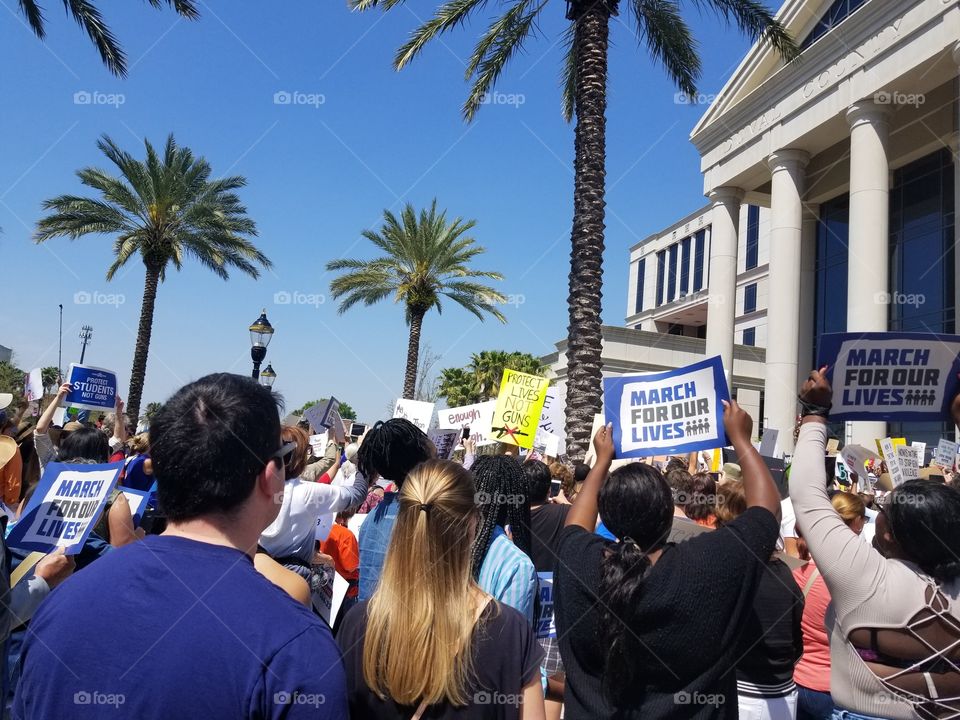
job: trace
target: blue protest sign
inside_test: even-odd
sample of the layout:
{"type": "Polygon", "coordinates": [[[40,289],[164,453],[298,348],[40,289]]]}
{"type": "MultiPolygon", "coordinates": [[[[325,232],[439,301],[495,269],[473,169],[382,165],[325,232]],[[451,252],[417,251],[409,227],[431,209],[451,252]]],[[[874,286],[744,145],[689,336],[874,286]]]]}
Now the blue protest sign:
{"type": "Polygon", "coordinates": [[[540,612],[535,628],[537,638],[556,638],[556,629],[554,609],[554,577],[552,572],[538,572],[538,589],[540,602],[539,606],[540,612]]]}
{"type": "Polygon", "coordinates": [[[117,382],[115,373],[105,369],[71,363],[68,378],[68,382],[72,384],[72,389],[65,399],[65,404],[73,408],[102,411],[114,411],[117,393],[117,382]]]}
{"type": "Polygon", "coordinates": [[[53,463],[49,464],[21,518],[11,530],[7,540],[8,546],[48,553],[62,546],[68,555],[79,552],[103,509],[116,483],[123,466],[122,462],[108,464],[74,464],[53,463]]]}
{"type": "Polygon", "coordinates": [[[128,487],[122,487],[121,491],[126,498],[129,505],[134,527],[138,527],[143,516],[148,507],[151,494],[150,490],[138,490],[128,487]]]}
{"type": "Polygon", "coordinates": [[[609,378],[604,379],[604,406],[606,423],[612,423],[615,450],[618,459],[689,452],[725,446],[727,442],[722,422],[723,410],[721,400],[729,400],[729,394],[720,357],[714,357],[683,368],[667,372],[609,378]]]}
{"type": "Polygon", "coordinates": [[[834,389],[830,420],[942,420],[948,415],[949,407],[960,385],[956,375],[960,369],[960,336],[940,335],[925,333],[874,332],[828,334],[821,337],[819,367],[828,366],[827,377],[834,389]]]}

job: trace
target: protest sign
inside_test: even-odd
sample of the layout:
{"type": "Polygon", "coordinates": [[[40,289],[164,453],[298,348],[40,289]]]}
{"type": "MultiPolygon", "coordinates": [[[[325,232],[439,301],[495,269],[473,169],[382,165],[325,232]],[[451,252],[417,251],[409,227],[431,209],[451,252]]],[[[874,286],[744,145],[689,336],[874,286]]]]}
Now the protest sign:
{"type": "Polygon", "coordinates": [[[489,440],[490,430],[496,405],[496,399],[484,402],[470,405],[444,409],[438,411],[438,428],[443,429],[456,429],[462,431],[466,426],[470,431],[470,436],[479,443],[489,440]]]}
{"type": "Polygon", "coordinates": [[[958,443],[950,441],[946,439],[940,439],[935,452],[934,463],[948,470],[953,468],[958,452],[958,443]]]}
{"type": "Polygon", "coordinates": [[[546,378],[509,369],[505,369],[503,374],[491,428],[492,438],[501,442],[529,449],[533,446],[549,383],[546,378]]]}
{"type": "Polygon", "coordinates": [[[72,408],[100,411],[114,411],[116,403],[117,382],[115,373],[105,369],[71,363],[68,377],[72,387],[65,399],[64,404],[72,408]]]}
{"type": "Polygon", "coordinates": [[[552,572],[538,572],[539,586],[540,612],[535,629],[537,638],[556,638],[556,629],[554,609],[554,578],[552,572]]]}
{"type": "Polygon", "coordinates": [[[565,386],[548,386],[534,444],[553,447],[555,441],[557,445],[556,452],[546,454],[556,457],[566,451],[565,414],[565,386]],[[547,439],[549,435],[555,436],[556,441],[547,439]]]}
{"type": "Polygon", "coordinates": [[[960,336],[913,333],[838,333],[822,335],[819,366],[828,366],[827,376],[833,387],[831,421],[848,420],[940,420],[945,416],[960,384],[956,375],[960,369],[960,336]]]}
{"type": "Polygon", "coordinates": [[[904,481],[904,477],[897,451],[891,438],[886,438],[877,441],[880,448],[883,459],[889,473],[893,487],[897,487],[904,481]]]}
{"type": "Polygon", "coordinates": [[[849,471],[842,457],[837,455],[836,459],[834,477],[840,485],[845,487],[851,484],[851,479],[849,471]]]}
{"type": "Polygon", "coordinates": [[[123,467],[123,462],[108,464],[74,464],[49,463],[37,487],[19,522],[13,527],[7,540],[8,546],[49,553],[58,547],[63,547],[67,555],[79,552],[111,493],[123,467]]]}
{"type": "Polygon", "coordinates": [[[919,466],[922,467],[926,465],[925,459],[926,453],[926,442],[912,441],[911,446],[916,453],[919,466]]]}
{"type": "Polygon", "coordinates": [[[765,428],[758,452],[761,456],[774,457],[775,455],[779,430],[772,428],[765,428]]]}
{"type": "Polygon", "coordinates": [[[24,376],[24,396],[28,403],[30,403],[41,400],[44,394],[44,390],[42,378],[42,368],[35,368],[24,376]]]}
{"type": "Polygon", "coordinates": [[[396,401],[394,413],[393,417],[406,419],[414,424],[424,432],[427,432],[431,423],[435,404],[430,402],[411,400],[401,398],[396,401]]]}
{"type": "Polygon", "coordinates": [[[326,418],[330,425],[330,429],[333,433],[336,442],[343,444],[346,440],[346,435],[344,427],[344,422],[339,413],[338,409],[331,409],[326,418]]]}
{"type": "MultiPolygon", "coordinates": [[[[913,447],[903,446],[896,448],[896,452],[903,478],[900,482],[908,480],[920,478],[919,467],[916,451],[913,447]]],[[[900,484],[895,482],[895,485],[900,484]]]]}
{"type": "Polygon", "coordinates": [[[557,434],[544,431],[539,431],[537,437],[537,442],[543,442],[543,454],[552,458],[557,458],[561,453],[564,442],[557,434]]]}
{"type": "Polygon", "coordinates": [[[139,490],[128,487],[123,487],[121,491],[127,500],[129,505],[134,527],[138,527],[145,511],[146,511],[149,498],[151,494],[149,490],[139,490]]]}
{"type": "Polygon", "coordinates": [[[727,442],[723,427],[723,408],[720,400],[729,400],[729,395],[720,357],[714,357],[687,367],[667,372],[604,379],[604,405],[606,422],[613,424],[614,445],[617,458],[683,453],[725,446],[727,442]]]}
{"type": "Polygon", "coordinates": [[[429,433],[429,437],[436,447],[437,452],[436,459],[448,460],[452,458],[455,449],[460,439],[461,433],[457,430],[434,430],[429,433]]]}
{"type": "Polygon", "coordinates": [[[334,423],[334,414],[339,419],[339,401],[334,397],[330,397],[324,405],[315,404],[308,408],[303,414],[303,418],[308,421],[314,433],[318,433],[323,429],[330,429],[334,423]]]}
{"type": "Polygon", "coordinates": [[[877,459],[879,455],[860,445],[846,445],[840,453],[844,463],[850,471],[862,475],[865,471],[865,466],[867,462],[877,459]]]}

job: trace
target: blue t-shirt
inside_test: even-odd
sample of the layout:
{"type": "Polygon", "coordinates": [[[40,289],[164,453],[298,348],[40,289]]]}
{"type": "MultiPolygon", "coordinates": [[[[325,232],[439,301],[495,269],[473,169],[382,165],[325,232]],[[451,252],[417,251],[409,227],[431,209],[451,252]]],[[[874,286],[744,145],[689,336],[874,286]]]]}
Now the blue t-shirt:
{"type": "Polygon", "coordinates": [[[257,573],[249,556],[235,549],[171,536],[149,536],[144,540],[118,549],[65,581],[43,602],[30,623],[22,651],[23,667],[12,712],[15,719],[106,718],[235,720],[239,718],[346,718],[345,676],[340,655],[329,630],[311,611],[257,573]]]}
{"type": "Polygon", "coordinates": [[[386,493],[381,501],[368,515],[361,526],[358,539],[359,559],[359,601],[369,600],[376,588],[384,564],[385,556],[400,507],[399,493],[386,493]]]}

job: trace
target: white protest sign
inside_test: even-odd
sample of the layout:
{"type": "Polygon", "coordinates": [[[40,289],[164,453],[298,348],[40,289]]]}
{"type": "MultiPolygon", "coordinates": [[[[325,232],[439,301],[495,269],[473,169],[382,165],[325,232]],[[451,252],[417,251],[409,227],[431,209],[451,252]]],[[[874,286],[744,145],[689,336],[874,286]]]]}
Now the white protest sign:
{"type": "Polygon", "coordinates": [[[333,432],[335,440],[339,443],[344,443],[346,438],[344,427],[344,423],[337,409],[331,409],[327,417],[330,424],[330,430],[333,432]]]}
{"type": "Polygon", "coordinates": [[[936,449],[934,463],[948,470],[953,468],[958,451],[958,443],[945,439],[940,439],[936,449]]]}
{"type": "Polygon", "coordinates": [[[925,466],[926,442],[913,441],[910,446],[915,450],[917,457],[918,462],[920,467],[925,466]]]}
{"type": "Polygon", "coordinates": [[[840,454],[847,468],[851,471],[861,475],[865,472],[865,466],[868,461],[874,460],[879,457],[876,453],[860,445],[845,445],[840,454]]]}
{"type": "Polygon", "coordinates": [[[547,390],[535,441],[535,446],[545,446],[549,445],[547,454],[554,457],[566,452],[565,413],[566,390],[564,385],[557,386],[551,385],[547,390]],[[548,435],[554,436],[556,440],[547,440],[548,435]],[[557,446],[554,452],[549,452],[554,446],[555,442],[557,446]]]}
{"type": "Polygon", "coordinates": [[[436,447],[437,453],[437,459],[448,460],[452,457],[461,435],[460,431],[456,430],[434,430],[429,433],[429,437],[436,447]]]}
{"type": "Polygon", "coordinates": [[[542,440],[543,444],[543,451],[546,456],[553,458],[558,458],[563,451],[561,449],[565,443],[559,436],[553,433],[542,431],[538,436],[538,440],[542,440]]]}
{"type": "Polygon", "coordinates": [[[21,519],[12,529],[6,543],[12,547],[49,552],[63,546],[67,555],[79,552],[115,485],[123,466],[123,461],[111,464],[79,465],[52,463],[48,465],[21,519]]]}
{"type": "Polygon", "coordinates": [[[401,398],[396,401],[394,413],[393,417],[406,419],[418,427],[424,432],[427,432],[430,426],[435,404],[430,402],[411,400],[401,398]]]}
{"type": "Polygon", "coordinates": [[[891,438],[885,438],[879,441],[885,464],[890,475],[893,486],[896,487],[904,482],[904,477],[897,451],[891,438]]]}
{"type": "Polygon", "coordinates": [[[309,436],[309,442],[314,457],[319,457],[325,454],[327,442],[327,436],[324,434],[315,434],[309,436]]]}
{"type": "Polygon", "coordinates": [[[42,368],[35,368],[25,375],[24,380],[25,385],[24,390],[24,395],[27,402],[33,402],[41,400],[43,397],[44,391],[42,379],[42,368]]]}
{"type": "MultiPolygon", "coordinates": [[[[913,447],[899,446],[896,450],[902,476],[901,482],[908,480],[920,478],[919,467],[916,451],[913,447]]],[[[899,484],[895,481],[895,486],[899,484]]]]}
{"type": "Polygon", "coordinates": [[[438,428],[443,429],[456,429],[461,430],[465,427],[469,428],[471,437],[479,443],[490,439],[489,436],[497,400],[492,400],[486,402],[438,410],[438,428]]]}
{"type": "Polygon", "coordinates": [[[773,458],[776,451],[777,441],[779,434],[779,430],[772,428],[765,428],[764,431],[759,448],[759,454],[764,457],[768,457],[773,458]]]}

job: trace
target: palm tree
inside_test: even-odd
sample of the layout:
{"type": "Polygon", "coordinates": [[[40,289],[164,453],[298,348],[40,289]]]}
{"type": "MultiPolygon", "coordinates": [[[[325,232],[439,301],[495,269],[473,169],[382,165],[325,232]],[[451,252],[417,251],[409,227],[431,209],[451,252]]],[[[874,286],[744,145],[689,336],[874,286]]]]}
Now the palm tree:
{"type": "Polygon", "coordinates": [[[496,398],[499,393],[500,385],[505,368],[535,375],[543,375],[545,369],[539,359],[527,353],[498,351],[494,350],[472,354],[470,364],[464,368],[445,368],[441,372],[439,396],[444,397],[450,407],[477,403],[496,398]]]}
{"type": "Polygon", "coordinates": [[[502,280],[501,273],[471,269],[469,262],[486,251],[468,233],[476,224],[474,220],[465,221],[458,217],[448,223],[445,211],[438,213],[436,198],[428,210],[422,209],[418,214],[409,202],[398,217],[388,210],[384,211],[384,222],[380,232],[366,230],[361,234],[385,254],[373,260],[338,259],[327,263],[327,271],[347,271],[331,282],[331,294],[342,301],[338,309],[341,314],[360,301],[368,306],[392,296],[395,303],[402,303],[405,308],[409,334],[403,394],[404,399],[413,399],[415,395],[420,341],[423,319],[430,308],[442,313],[441,298],[447,297],[483,321],[488,313],[502,322],[507,320],[494,304],[505,302],[505,297],[489,286],[476,282],[477,279],[502,280]]]}
{"type": "MultiPolygon", "coordinates": [[[[95,4],[90,0],[62,0],[65,9],[85,32],[96,47],[104,64],[112,74],[123,78],[127,73],[126,56],[109,27],[104,22],[102,16],[95,4]]],[[[46,34],[45,24],[46,20],[42,9],[35,0],[19,0],[19,8],[30,28],[39,39],[44,39],[46,34]]],[[[200,16],[194,0],[146,0],[150,5],[159,9],[165,4],[173,8],[179,16],[193,20],[200,16]]]]}
{"type": "MultiPolygon", "coordinates": [[[[567,35],[563,79],[562,109],[567,120],[576,115],[574,204],[568,301],[567,397],[566,414],[568,455],[580,459],[589,445],[593,417],[601,408],[601,331],[602,261],[605,221],[605,142],[608,46],[611,18],[619,14],[620,0],[566,0],[567,35]]],[[[470,121],[488,96],[506,65],[535,31],[539,17],[546,7],[557,8],[560,0],[504,0],[505,9],[480,37],[467,64],[466,78],[473,83],[462,112],[470,121]]],[[[683,93],[695,96],[701,65],[695,41],[680,11],[680,0],[626,0],[636,25],[636,31],[653,58],[661,63],[683,93]]],[[[760,0],[689,0],[692,6],[713,8],[725,21],[732,21],[753,38],[764,38],[788,59],[798,51],[785,30],[760,0]]],[[[464,24],[485,9],[489,0],[444,0],[432,17],[419,26],[395,55],[394,66],[399,70],[413,60],[431,40],[464,24]]],[[[355,9],[390,8],[403,4],[404,0],[351,0],[355,9]]]]}
{"type": "Polygon", "coordinates": [[[41,369],[41,376],[44,392],[55,390],[58,384],[59,384],[61,372],[59,368],[54,366],[48,366],[41,369]]]}
{"type": "Polygon", "coordinates": [[[255,224],[234,192],[246,184],[245,177],[233,176],[211,180],[211,167],[204,158],[195,156],[189,148],[177,146],[172,133],[167,139],[162,156],[145,140],[146,161],[137,160],[104,135],[98,142],[98,147],[120,172],[119,178],[99,168],[87,167],[76,173],[82,184],[99,192],[98,198],[63,195],[43,202],[43,208],[51,213],[38,222],[35,240],[39,243],[58,236],[76,239],[87,234],[114,235],[114,261],[105,275],[108,281],[136,255],[145,265],[145,282],[127,404],[129,416],[138,418],[149,348],[157,290],[171,264],[178,271],[186,258],[192,258],[218,276],[228,280],[230,269],[236,269],[254,278],[259,277],[259,267],[270,268],[270,260],[248,239],[257,235],[255,224]]]}
{"type": "Polygon", "coordinates": [[[142,420],[143,419],[148,426],[152,423],[157,414],[163,409],[163,403],[159,402],[151,402],[147,404],[142,420]]]}

